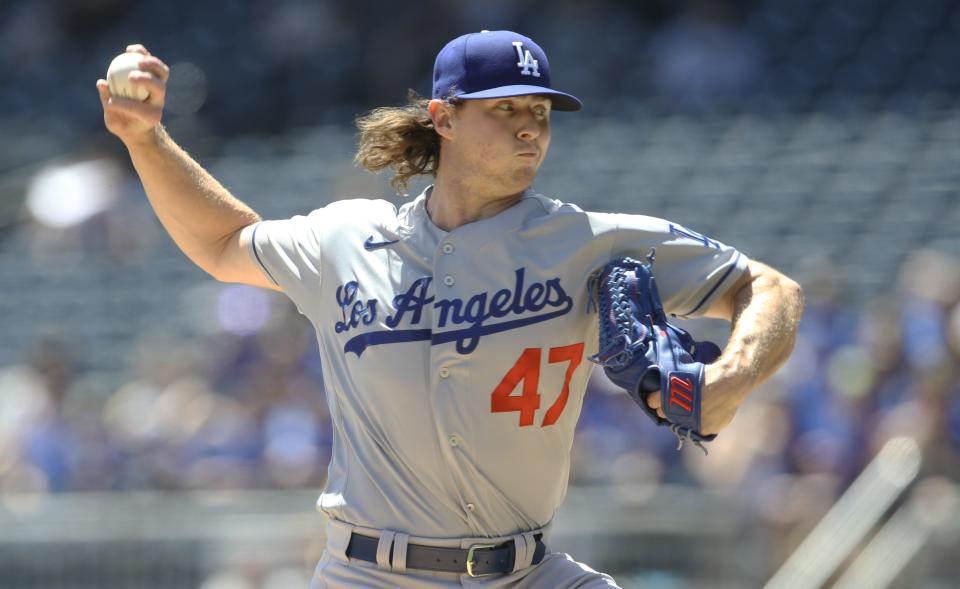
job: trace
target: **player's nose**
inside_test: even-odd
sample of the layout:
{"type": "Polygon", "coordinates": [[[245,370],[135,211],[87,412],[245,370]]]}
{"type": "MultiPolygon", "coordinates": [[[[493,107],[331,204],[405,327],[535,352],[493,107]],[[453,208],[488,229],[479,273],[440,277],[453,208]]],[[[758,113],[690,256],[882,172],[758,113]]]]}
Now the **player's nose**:
{"type": "Polygon", "coordinates": [[[540,122],[533,116],[527,116],[522,118],[517,133],[518,138],[525,141],[529,141],[538,138],[541,134],[540,122]]]}
{"type": "Polygon", "coordinates": [[[540,136],[540,130],[538,126],[534,124],[526,124],[519,129],[517,133],[517,137],[522,140],[526,141],[530,141],[535,139],[540,136]]]}

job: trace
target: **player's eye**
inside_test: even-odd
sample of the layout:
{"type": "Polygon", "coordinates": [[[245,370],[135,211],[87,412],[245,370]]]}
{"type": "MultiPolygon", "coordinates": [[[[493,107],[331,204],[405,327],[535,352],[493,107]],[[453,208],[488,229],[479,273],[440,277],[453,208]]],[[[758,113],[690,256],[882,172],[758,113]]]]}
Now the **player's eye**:
{"type": "Polygon", "coordinates": [[[514,111],[512,103],[506,102],[501,102],[496,105],[496,108],[506,111],[514,111]]]}

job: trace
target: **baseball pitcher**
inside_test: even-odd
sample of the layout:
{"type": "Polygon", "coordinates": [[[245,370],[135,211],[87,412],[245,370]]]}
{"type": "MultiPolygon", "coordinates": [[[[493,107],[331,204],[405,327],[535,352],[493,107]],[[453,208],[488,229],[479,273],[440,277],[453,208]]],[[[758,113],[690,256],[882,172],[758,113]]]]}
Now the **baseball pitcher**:
{"type": "Polygon", "coordinates": [[[566,493],[572,442],[593,360],[658,423],[669,426],[681,438],[705,445],[728,425],[751,390],[777,370],[791,352],[802,305],[798,284],[731,247],[668,220],[638,215],[593,213],[535,192],[530,188],[549,148],[553,113],[581,110],[580,100],[553,87],[547,55],[531,38],[509,31],[484,31],[458,37],[441,49],[435,61],[432,98],[375,110],[357,120],[361,133],[357,161],[371,171],[390,169],[398,191],[415,175],[432,175],[434,184],[398,209],[384,200],[344,200],[290,219],[263,221],[177,146],[160,124],[169,68],[139,44],[126,49],[144,56],[128,81],[149,91],[145,101],[111,95],[106,79],[97,82],[107,128],[124,142],[159,220],[186,255],[215,279],[283,291],[316,329],[335,436],[328,481],[317,507],[329,517],[328,544],[314,575],[313,587],[527,587],[531,588],[616,587],[614,579],[550,549],[550,524],[566,493]],[[668,324],[670,317],[720,317],[732,322],[732,332],[723,353],[668,324]]]}

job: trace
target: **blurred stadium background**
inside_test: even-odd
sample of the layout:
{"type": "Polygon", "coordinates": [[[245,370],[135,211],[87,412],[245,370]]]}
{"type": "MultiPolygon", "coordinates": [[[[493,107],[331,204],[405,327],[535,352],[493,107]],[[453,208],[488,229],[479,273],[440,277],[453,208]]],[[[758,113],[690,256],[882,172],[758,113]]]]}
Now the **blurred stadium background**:
{"type": "MultiPolygon", "coordinates": [[[[960,581],[957,481],[960,464],[960,3],[953,0],[522,0],[383,2],[368,0],[4,0],[0,10],[0,212],[0,588],[304,588],[323,545],[323,520],[311,507],[324,478],[330,441],[321,370],[309,328],[281,295],[214,283],[182,257],[154,220],[120,143],[104,132],[94,82],[128,42],[142,42],[172,66],[166,123],[173,136],[239,196],[266,217],[287,217],[348,196],[400,198],[352,165],[354,117],[372,106],[401,103],[408,87],[428,94],[433,56],[447,39],[473,29],[512,28],[536,38],[550,54],[556,83],[585,99],[584,113],[556,116],[553,146],[536,188],[587,209],[635,212],[670,218],[732,245],[802,281],[808,305],[794,357],[775,379],[758,391],[705,459],[692,449],[676,454],[672,436],[654,429],[628,399],[595,377],[581,417],[568,502],[556,520],[555,545],[634,588],[739,588],[768,587],[957,587],[960,581]]],[[[701,321],[697,331],[724,338],[724,326],[701,321]]]]}

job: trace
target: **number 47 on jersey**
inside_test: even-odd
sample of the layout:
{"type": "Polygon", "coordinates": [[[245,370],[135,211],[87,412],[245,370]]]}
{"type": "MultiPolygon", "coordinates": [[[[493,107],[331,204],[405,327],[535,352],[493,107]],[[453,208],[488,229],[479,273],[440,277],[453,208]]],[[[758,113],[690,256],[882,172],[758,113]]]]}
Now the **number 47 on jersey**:
{"type": "MultiPolygon", "coordinates": [[[[539,383],[543,348],[527,348],[520,355],[515,363],[502,379],[491,395],[491,411],[495,413],[502,412],[519,412],[519,427],[534,425],[536,411],[540,408],[541,398],[539,391],[539,383]],[[512,394],[522,382],[522,386],[520,395],[512,394]]],[[[584,346],[582,342],[576,344],[548,349],[548,364],[568,363],[562,388],[555,401],[543,416],[541,427],[553,425],[559,418],[567,403],[571,378],[582,359],[584,346]]]]}

